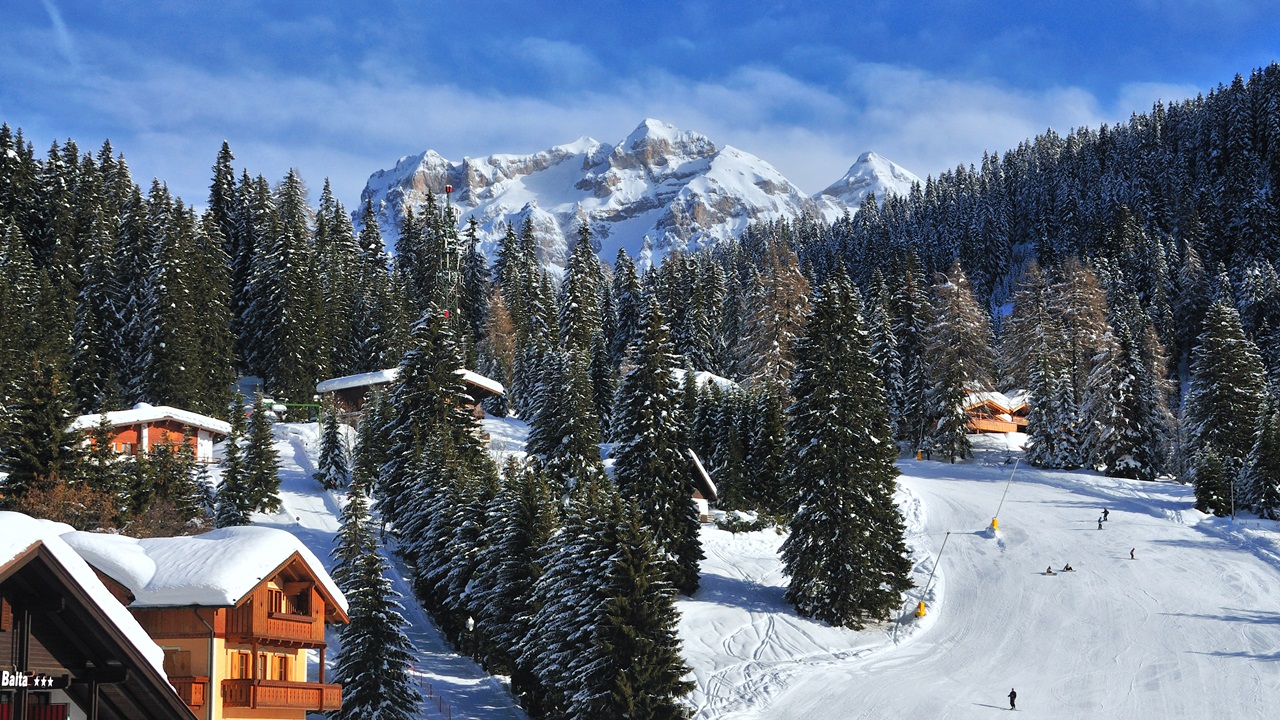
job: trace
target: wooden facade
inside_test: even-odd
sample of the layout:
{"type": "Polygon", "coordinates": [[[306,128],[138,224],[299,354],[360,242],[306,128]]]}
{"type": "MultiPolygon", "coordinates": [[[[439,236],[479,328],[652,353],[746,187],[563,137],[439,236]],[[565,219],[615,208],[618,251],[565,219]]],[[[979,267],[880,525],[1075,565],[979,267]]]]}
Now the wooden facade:
{"type": "MultiPolygon", "coordinates": [[[[376,372],[330,379],[317,384],[317,393],[328,396],[337,408],[343,421],[354,426],[358,424],[366,397],[372,393],[383,392],[398,374],[398,368],[376,372]]],[[[467,396],[462,399],[462,405],[470,410],[475,419],[483,419],[486,414],[481,404],[487,399],[505,394],[505,388],[499,383],[476,373],[465,370],[457,370],[466,390],[467,396]]]]}
{"type": "Polygon", "coordinates": [[[964,409],[968,418],[967,429],[972,433],[992,433],[1025,432],[1027,428],[1029,408],[1026,402],[1017,397],[1010,398],[1000,393],[973,393],[967,398],[964,409]]]}
{"type": "Polygon", "coordinates": [[[0,567],[0,656],[4,670],[30,677],[27,687],[0,687],[0,720],[65,720],[72,717],[93,720],[195,720],[195,716],[130,636],[112,620],[105,608],[43,542],[39,542],[0,567]]]}
{"type": "Polygon", "coordinates": [[[347,622],[346,614],[315,575],[306,561],[296,552],[233,606],[129,607],[137,621],[165,652],[165,671],[183,701],[198,717],[216,720],[246,718],[269,718],[303,720],[309,712],[326,712],[341,709],[341,686],[325,682],[325,624],[347,622]],[[318,682],[308,682],[308,650],[319,651],[318,682]]]}
{"type": "MultiPolygon", "coordinates": [[[[201,463],[213,463],[213,445],[230,433],[230,424],[217,419],[169,407],[141,404],[130,410],[104,413],[111,428],[110,441],[113,451],[119,454],[134,456],[150,452],[157,446],[165,445],[178,446],[184,443],[190,446],[194,458],[201,463]]],[[[91,446],[96,442],[92,435],[104,415],[97,414],[78,417],[72,426],[85,434],[87,443],[91,446]]]]}

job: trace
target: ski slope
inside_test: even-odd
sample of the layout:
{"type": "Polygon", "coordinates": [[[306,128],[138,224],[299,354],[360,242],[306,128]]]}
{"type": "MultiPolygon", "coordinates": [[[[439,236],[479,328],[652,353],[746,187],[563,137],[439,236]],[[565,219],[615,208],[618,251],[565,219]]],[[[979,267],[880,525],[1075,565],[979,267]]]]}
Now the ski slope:
{"type": "MultiPolygon", "coordinates": [[[[981,718],[1007,710],[1009,688],[1017,688],[1019,711],[1041,719],[1262,717],[1280,683],[1280,534],[1277,523],[1253,520],[1233,523],[1196,512],[1189,486],[1110,479],[1084,472],[1050,472],[1020,466],[1000,512],[1000,534],[987,530],[1013,466],[1006,462],[1019,455],[999,436],[985,436],[977,460],[959,465],[903,460],[898,502],[906,519],[918,593],[949,533],[928,598],[928,615],[915,618],[916,593],[904,598],[899,618],[855,632],[799,618],[782,599],[787,584],[776,552],[784,537],[774,530],[735,534],[704,525],[701,590],[679,602],[684,653],[698,687],[688,698],[698,720],[844,720],[852,718],[981,718]],[[1077,572],[1046,577],[1044,568],[1070,562],[1077,572]],[[1104,530],[1096,530],[1102,507],[1111,510],[1104,530]]],[[[403,598],[421,687],[434,693],[419,717],[463,717],[490,720],[526,717],[511,696],[505,679],[489,677],[470,660],[455,653],[415,603],[397,564],[389,572],[403,598]]],[[[323,490],[310,478],[320,446],[317,425],[281,424],[275,430],[282,468],[281,513],[255,516],[255,523],[289,529],[327,563],[344,496],[323,490]]],[[[522,454],[527,427],[519,420],[485,420],[495,455],[522,454]]]]}
{"type": "MultiPolygon", "coordinates": [[[[907,514],[913,542],[935,555],[950,531],[926,618],[915,619],[909,601],[899,622],[854,633],[798,619],[780,601],[785,584],[760,551],[779,543],[764,534],[727,542],[719,530],[704,533],[709,555],[704,571],[704,591],[683,605],[682,637],[700,685],[695,698],[699,718],[841,720],[853,718],[981,718],[1007,710],[1009,688],[1017,688],[1019,711],[1041,718],[1168,718],[1261,717],[1280,684],[1280,563],[1274,523],[1251,521],[1235,525],[1193,511],[1190,487],[1102,478],[1093,474],[1018,469],[1000,514],[1000,534],[987,531],[1011,470],[1005,451],[982,453],[977,463],[957,465],[909,460],[900,463],[907,509],[919,501],[921,512],[907,514]],[[1045,576],[1045,568],[1069,562],[1076,572],[1045,576]],[[1102,507],[1111,511],[1102,531],[1096,525],[1102,507]],[[735,560],[724,549],[733,544],[741,551],[735,560]]],[[[916,550],[917,577],[933,566],[921,547],[916,550]]]]}

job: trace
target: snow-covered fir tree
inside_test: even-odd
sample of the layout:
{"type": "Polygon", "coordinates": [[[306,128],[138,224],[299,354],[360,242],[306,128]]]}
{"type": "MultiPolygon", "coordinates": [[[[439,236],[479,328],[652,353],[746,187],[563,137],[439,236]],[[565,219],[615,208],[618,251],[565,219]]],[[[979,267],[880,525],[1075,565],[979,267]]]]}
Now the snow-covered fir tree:
{"type": "Polygon", "coordinates": [[[1267,412],[1256,442],[1245,462],[1237,483],[1244,501],[1248,508],[1260,517],[1273,520],[1280,519],[1280,411],[1272,409],[1267,412]]]}
{"type": "Polygon", "coordinates": [[[280,507],[279,488],[280,484],[278,455],[275,449],[271,416],[262,395],[258,394],[254,401],[248,427],[245,455],[245,484],[248,508],[263,512],[276,512],[280,507]]]}
{"type": "Polygon", "coordinates": [[[828,280],[816,294],[804,337],[798,344],[799,365],[790,391],[796,401],[788,411],[790,446],[788,483],[793,494],[790,533],[780,549],[785,571],[790,579],[785,598],[803,615],[836,625],[859,628],[869,620],[885,618],[901,601],[901,594],[911,586],[902,519],[893,501],[897,472],[882,388],[871,356],[858,293],[844,278],[828,280]]]}
{"type": "Polygon", "coordinates": [[[408,720],[419,717],[422,699],[408,670],[414,659],[411,645],[404,631],[406,622],[400,612],[398,597],[386,575],[386,562],[382,558],[361,485],[352,488],[335,549],[335,580],[341,579],[341,586],[349,603],[350,623],[341,628],[341,649],[336,658],[334,680],[343,686],[342,708],[331,715],[334,720],[408,720]]]}
{"type": "Polygon", "coordinates": [[[350,477],[345,434],[339,421],[337,407],[331,404],[324,409],[324,428],[321,437],[321,444],[317,467],[313,478],[325,489],[335,489],[344,487],[349,483],[350,477]]]}
{"type": "Polygon", "coordinates": [[[944,280],[933,287],[933,319],[925,352],[925,361],[932,383],[925,397],[929,427],[927,437],[932,449],[951,462],[968,457],[971,453],[967,430],[968,418],[963,406],[966,395],[992,386],[991,349],[991,332],[987,316],[974,300],[964,271],[956,262],[944,280]]]}
{"type": "Polygon", "coordinates": [[[241,526],[250,524],[250,514],[255,508],[249,497],[245,449],[242,445],[245,440],[244,405],[242,396],[237,391],[230,410],[231,432],[224,443],[224,453],[221,478],[215,497],[215,510],[214,521],[216,527],[241,526]]]}
{"type": "Polygon", "coordinates": [[[614,474],[621,495],[635,502],[646,525],[658,542],[665,578],[683,594],[692,594],[698,587],[698,564],[703,556],[698,536],[699,520],[692,498],[693,468],[683,446],[676,387],[672,372],[675,368],[667,328],[656,301],[651,300],[644,316],[641,332],[629,360],[631,368],[622,380],[615,406],[614,428],[616,438],[614,474]]]}

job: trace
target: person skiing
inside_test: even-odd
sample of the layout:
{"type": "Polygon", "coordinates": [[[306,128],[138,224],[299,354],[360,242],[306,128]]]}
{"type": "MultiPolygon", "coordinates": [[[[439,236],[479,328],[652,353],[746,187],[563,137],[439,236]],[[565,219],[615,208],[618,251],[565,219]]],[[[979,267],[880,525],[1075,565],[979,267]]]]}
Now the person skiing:
{"type": "Polygon", "coordinates": [[[1071,572],[1074,570],[1073,569],[1068,562],[1067,564],[1065,564],[1063,568],[1063,572],[1071,572]]]}
{"type": "Polygon", "coordinates": [[[1016,700],[1017,694],[1015,689],[1011,688],[1011,690],[1008,696],[1010,703],[1010,710],[1016,710],[1016,700]]]}
{"type": "Polygon", "coordinates": [[[1102,508],[1102,518],[1103,522],[1108,520],[1109,513],[1108,509],[1104,508],[1103,510],[1102,508]]]}
{"type": "Polygon", "coordinates": [[[1053,571],[1051,566],[1049,566],[1046,571],[1045,575],[1052,575],[1056,574],[1053,571]]]}
{"type": "Polygon", "coordinates": [[[1135,556],[1135,549],[1137,548],[1131,548],[1130,555],[1132,560],[1136,559],[1135,556]]]}
{"type": "Polygon", "coordinates": [[[1098,520],[1098,524],[1097,529],[1102,531],[1103,527],[1103,520],[1101,516],[1098,520]]]}

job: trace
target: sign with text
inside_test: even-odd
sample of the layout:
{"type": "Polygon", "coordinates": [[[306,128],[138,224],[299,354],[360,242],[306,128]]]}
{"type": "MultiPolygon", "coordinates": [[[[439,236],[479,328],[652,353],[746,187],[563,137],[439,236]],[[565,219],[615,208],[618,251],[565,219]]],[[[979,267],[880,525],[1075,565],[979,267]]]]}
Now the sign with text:
{"type": "Polygon", "coordinates": [[[65,688],[69,683],[68,676],[53,676],[41,673],[2,670],[0,674],[0,689],[29,689],[38,690],[42,689],[65,688]]]}

